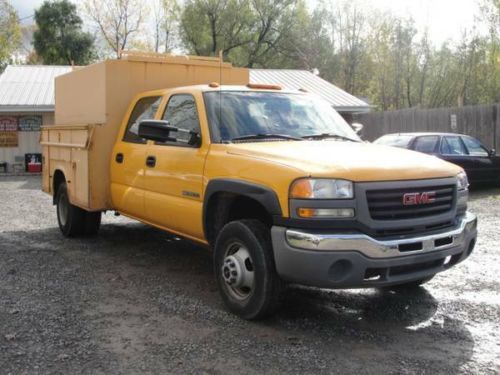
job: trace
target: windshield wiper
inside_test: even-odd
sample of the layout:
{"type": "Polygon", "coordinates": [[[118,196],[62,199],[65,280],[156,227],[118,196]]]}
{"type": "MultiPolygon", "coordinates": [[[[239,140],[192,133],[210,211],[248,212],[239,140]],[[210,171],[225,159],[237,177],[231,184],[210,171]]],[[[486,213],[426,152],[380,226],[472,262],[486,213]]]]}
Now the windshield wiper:
{"type": "Polygon", "coordinates": [[[301,138],[280,134],[266,134],[261,133],[257,134],[253,134],[237,137],[231,139],[231,141],[235,141],[259,139],[275,139],[296,140],[300,141],[304,140],[301,138]]]}
{"type": "Polygon", "coordinates": [[[303,136],[302,139],[313,139],[317,140],[329,138],[333,138],[345,140],[355,142],[359,142],[359,140],[354,139],[344,136],[336,134],[330,133],[323,133],[319,134],[316,134],[303,136]]]}

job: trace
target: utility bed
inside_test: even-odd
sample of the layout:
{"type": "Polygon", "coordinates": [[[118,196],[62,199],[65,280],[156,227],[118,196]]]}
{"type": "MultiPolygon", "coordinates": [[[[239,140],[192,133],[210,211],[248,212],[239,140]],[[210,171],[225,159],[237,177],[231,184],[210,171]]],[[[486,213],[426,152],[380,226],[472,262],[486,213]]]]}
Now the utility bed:
{"type": "Polygon", "coordinates": [[[151,90],[217,82],[225,84],[246,85],[249,81],[249,70],[242,68],[235,68],[217,58],[124,52],[121,60],[108,60],[75,70],[55,79],[55,124],[42,127],[41,141],[43,156],[43,190],[53,195],[54,177],[54,170],[64,171],[71,203],[88,211],[101,211],[111,208],[109,173],[110,157],[121,123],[127,115],[126,111],[131,101],[138,93],[151,90]]]}

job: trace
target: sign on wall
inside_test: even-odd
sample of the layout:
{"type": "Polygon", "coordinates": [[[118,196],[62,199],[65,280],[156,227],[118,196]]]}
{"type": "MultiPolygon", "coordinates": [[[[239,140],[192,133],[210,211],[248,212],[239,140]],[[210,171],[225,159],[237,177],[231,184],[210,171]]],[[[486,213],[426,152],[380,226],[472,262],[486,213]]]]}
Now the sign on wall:
{"type": "Polygon", "coordinates": [[[42,117],[40,116],[21,116],[23,117],[19,117],[19,131],[40,131],[40,128],[42,124],[42,117]]]}
{"type": "Polygon", "coordinates": [[[18,125],[17,118],[8,116],[0,116],[0,147],[18,147],[18,125]]]}
{"type": "Polygon", "coordinates": [[[455,114],[451,114],[450,117],[450,122],[451,130],[456,131],[458,126],[457,125],[457,115],[455,114]]]}

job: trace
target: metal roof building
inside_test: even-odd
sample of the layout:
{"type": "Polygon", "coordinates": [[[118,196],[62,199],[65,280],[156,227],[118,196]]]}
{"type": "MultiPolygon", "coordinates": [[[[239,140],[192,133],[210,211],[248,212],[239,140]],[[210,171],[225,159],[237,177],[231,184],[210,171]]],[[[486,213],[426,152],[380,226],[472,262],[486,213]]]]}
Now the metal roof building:
{"type": "Polygon", "coordinates": [[[0,112],[54,112],[54,78],[71,70],[71,66],[8,66],[4,72],[0,77],[0,112]]]}
{"type": "MultiPolygon", "coordinates": [[[[0,112],[22,111],[27,112],[54,112],[54,78],[62,74],[68,73],[73,69],[69,66],[8,66],[0,78],[0,112]]],[[[326,100],[338,111],[344,113],[355,113],[366,112],[371,109],[368,104],[318,76],[306,70],[255,69],[250,69],[250,82],[255,83],[263,83],[278,84],[287,89],[294,90],[303,89],[319,96],[326,100]]]]}
{"type": "Polygon", "coordinates": [[[307,70],[265,69],[250,69],[250,81],[253,83],[259,83],[280,84],[284,89],[295,90],[302,89],[319,96],[327,101],[339,112],[343,114],[350,114],[366,112],[370,111],[370,105],[358,98],[346,92],[338,87],[307,70]]]}
{"type": "Polygon", "coordinates": [[[8,66],[0,77],[0,171],[21,172],[29,170],[28,163],[33,161],[37,162],[41,160],[41,148],[39,144],[40,126],[54,123],[54,78],[60,75],[71,71],[72,67],[68,66],[8,66]]]}

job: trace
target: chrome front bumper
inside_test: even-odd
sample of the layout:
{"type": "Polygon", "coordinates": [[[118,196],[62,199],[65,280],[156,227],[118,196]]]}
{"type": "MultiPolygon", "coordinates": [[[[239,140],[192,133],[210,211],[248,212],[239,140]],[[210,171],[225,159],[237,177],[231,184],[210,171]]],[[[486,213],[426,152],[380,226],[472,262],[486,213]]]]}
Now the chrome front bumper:
{"type": "Polygon", "coordinates": [[[298,249],[324,251],[357,251],[370,258],[388,258],[415,255],[440,250],[444,250],[459,246],[464,246],[468,234],[476,230],[477,222],[477,217],[468,211],[455,228],[448,231],[436,234],[389,240],[378,240],[367,235],[359,233],[355,234],[321,234],[292,229],[287,229],[285,235],[286,242],[292,247],[298,249]]]}
{"type": "Polygon", "coordinates": [[[360,233],[328,234],[317,232],[298,230],[280,226],[272,226],[271,233],[276,269],[281,278],[289,282],[305,285],[328,288],[345,288],[378,287],[402,284],[425,279],[450,268],[461,262],[471,255],[477,238],[477,221],[474,215],[467,213],[461,219],[455,228],[435,234],[431,234],[387,240],[379,240],[360,233]]]}

